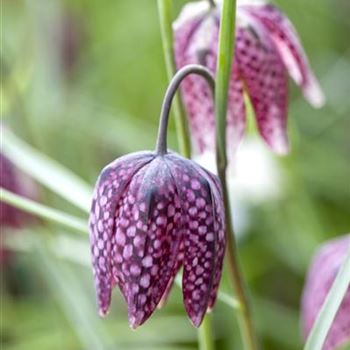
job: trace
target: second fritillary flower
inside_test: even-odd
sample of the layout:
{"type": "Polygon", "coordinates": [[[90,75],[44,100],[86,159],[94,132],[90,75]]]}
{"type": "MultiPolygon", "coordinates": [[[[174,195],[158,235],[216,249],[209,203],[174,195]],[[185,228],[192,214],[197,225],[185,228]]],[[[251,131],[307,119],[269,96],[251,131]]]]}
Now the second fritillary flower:
{"type": "MultiPolygon", "coordinates": [[[[254,110],[259,132],[265,142],[275,153],[286,154],[289,148],[287,133],[288,89],[288,73],[301,88],[306,99],[315,107],[320,107],[324,102],[324,96],[310,67],[297,33],[288,18],[275,6],[268,4],[244,4],[237,7],[237,20],[235,54],[229,86],[227,121],[227,137],[230,154],[234,154],[244,134],[246,122],[246,109],[244,97],[245,91],[249,97],[254,110]]],[[[178,68],[188,64],[202,64],[214,73],[216,69],[219,30],[221,13],[218,5],[210,8],[207,0],[187,4],[174,24],[175,38],[175,60],[178,68]]],[[[194,151],[201,154],[207,151],[213,152],[215,145],[215,126],[214,109],[209,89],[199,77],[188,77],[183,84],[182,95],[190,124],[194,151]]]]}

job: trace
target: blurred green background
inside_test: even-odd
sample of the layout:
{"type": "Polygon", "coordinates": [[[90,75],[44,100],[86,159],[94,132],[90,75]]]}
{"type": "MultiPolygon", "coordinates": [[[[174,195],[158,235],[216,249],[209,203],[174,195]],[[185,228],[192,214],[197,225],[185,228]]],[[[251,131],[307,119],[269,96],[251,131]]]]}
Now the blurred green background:
{"type": "MultiPolygon", "coordinates": [[[[27,143],[70,169],[92,186],[103,166],[121,154],[154,147],[160,106],[167,82],[162,51],[156,0],[66,0],[2,0],[1,103],[3,122],[27,143]]],[[[348,0],[280,0],[274,2],[286,12],[297,28],[314,69],[327,96],[327,104],[322,110],[314,110],[304,101],[299,90],[291,82],[289,125],[292,153],[281,159],[267,152],[268,161],[262,165],[250,164],[251,172],[267,171],[267,181],[278,177],[278,194],[270,196],[263,182],[259,200],[241,190],[236,204],[241,263],[250,288],[254,315],[265,350],[298,350],[302,345],[299,318],[299,307],[305,273],[313,252],[321,241],[350,231],[350,118],[350,49],[349,44],[350,22],[350,5],[348,0]],[[275,174],[269,178],[271,163],[275,174]]],[[[88,238],[43,223],[11,235],[8,243],[15,251],[6,265],[2,266],[1,305],[1,344],[3,350],[84,349],[198,349],[196,332],[186,317],[179,288],[174,287],[169,303],[136,332],[129,330],[125,306],[118,290],[114,291],[112,310],[107,320],[100,320],[95,310],[95,298],[89,262],[88,238]]],[[[236,320],[230,307],[218,300],[214,312],[216,349],[241,349],[236,320]]],[[[86,219],[86,214],[46,189],[40,189],[41,202],[86,219]]],[[[169,135],[171,148],[177,149],[173,123],[169,135]]],[[[186,1],[174,0],[176,15],[186,1]]],[[[225,277],[220,290],[231,293],[225,277]]],[[[251,162],[265,146],[261,144],[251,162]]]]}

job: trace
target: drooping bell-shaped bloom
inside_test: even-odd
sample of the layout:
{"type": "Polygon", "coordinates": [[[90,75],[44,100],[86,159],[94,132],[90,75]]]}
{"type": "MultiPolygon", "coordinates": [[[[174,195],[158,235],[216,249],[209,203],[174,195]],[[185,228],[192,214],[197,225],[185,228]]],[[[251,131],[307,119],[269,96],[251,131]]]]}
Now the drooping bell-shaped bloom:
{"type": "MultiPolygon", "coordinates": [[[[278,154],[286,154],[289,148],[287,133],[288,89],[288,73],[301,88],[306,99],[315,107],[320,107],[324,102],[324,97],[317,81],[312,72],[296,31],[286,16],[274,6],[269,4],[240,4],[237,9],[237,20],[235,54],[229,88],[229,98],[227,118],[227,128],[228,154],[233,155],[244,134],[246,122],[246,111],[244,97],[244,91],[249,97],[254,110],[259,132],[269,147],[278,154]]],[[[216,71],[218,40],[220,21],[220,6],[210,7],[209,1],[203,1],[187,4],[174,24],[174,34],[175,38],[174,49],[177,68],[192,63],[202,64],[214,73],[216,71]]],[[[198,154],[214,150],[215,146],[214,109],[209,88],[200,77],[190,76],[183,82],[182,95],[190,124],[194,151],[198,154]]]]}
{"type": "Polygon", "coordinates": [[[99,310],[102,316],[107,314],[110,306],[112,288],[118,285],[128,305],[130,327],[135,328],[147,320],[159,304],[167,295],[177,272],[183,265],[183,297],[186,310],[193,324],[199,326],[207,310],[213,307],[221,275],[225,248],[224,211],[220,184],[216,177],[193,162],[173,153],[138,152],[119,158],[104,168],[96,184],[90,216],[90,237],[93,266],[99,310]]]}
{"type": "MultiPolygon", "coordinates": [[[[302,323],[305,340],[309,334],[324,301],[346,256],[350,249],[350,234],[331,241],[322,246],[320,250],[316,253],[309,271],[303,294],[302,303],[302,323]]],[[[350,285],[336,315],[326,339],[323,350],[331,350],[336,349],[350,341],[350,285]]]]}

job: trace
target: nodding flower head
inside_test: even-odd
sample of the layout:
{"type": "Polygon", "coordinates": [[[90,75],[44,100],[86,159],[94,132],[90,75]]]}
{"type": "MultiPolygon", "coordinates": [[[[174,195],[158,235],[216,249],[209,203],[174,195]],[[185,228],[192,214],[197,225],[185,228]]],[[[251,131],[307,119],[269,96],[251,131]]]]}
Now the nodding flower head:
{"type": "Polygon", "coordinates": [[[104,168],[96,184],[90,216],[90,234],[92,258],[100,315],[106,315],[110,306],[112,288],[118,285],[128,305],[130,327],[135,328],[147,320],[156,308],[167,296],[177,273],[184,266],[182,283],[185,308],[193,324],[199,326],[207,310],[213,307],[220,279],[225,249],[224,210],[220,184],[217,177],[193,162],[167,150],[165,136],[168,114],[168,110],[163,115],[156,152],[140,152],[121,157],[104,168]]]}
{"type": "MultiPolygon", "coordinates": [[[[324,98],[321,90],[311,70],[306,56],[294,27],[283,13],[271,4],[245,5],[241,4],[237,10],[237,22],[234,64],[232,69],[229,92],[227,136],[228,144],[231,149],[229,153],[233,155],[244,134],[246,121],[245,111],[244,90],[249,95],[254,110],[260,134],[269,147],[278,154],[286,154],[289,148],[286,129],[288,101],[288,89],[287,72],[301,88],[305,97],[313,106],[318,107],[324,103],[324,98]]],[[[175,38],[175,60],[178,68],[191,63],[196,63],[204,65],[213,73],[216,69],[219,26],[220,22],[220,7],[209,6],[209,0],[187,4],[174,24],[175,38]]],[[[194,150],[199,153],[215,149],[214,110],[212,101],[209,97],[208,87],[199,78],[190,76],[185,80],[182,89],[182,96],[188,116],[193,137],[194,150]]]]}
{"type": "MultiPolygon", "coordinates": [[[[309,271],[303,294],[302,303],[302,322],[305,340],[309,334],[324,301],[334,281],[336,276],[350,249],[350,234],[347,235],[331,241],[322,246],[320,250],[316,253],[309,271]]],[[[323,350],[332,350],[340,347],[350,340],[350,285],[336,315],[326,339],[323,350]]]]}

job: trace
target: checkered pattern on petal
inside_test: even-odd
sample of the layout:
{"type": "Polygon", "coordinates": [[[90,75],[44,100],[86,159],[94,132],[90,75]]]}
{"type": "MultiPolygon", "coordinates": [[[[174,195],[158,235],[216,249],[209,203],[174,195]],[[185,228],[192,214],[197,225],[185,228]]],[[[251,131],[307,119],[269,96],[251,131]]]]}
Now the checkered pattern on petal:
{"type": "Polygon", "coordinates": [[[115,237],[113,259],[113,273],[118,282],[128,304],[130,326],[135,328],[148,319],[160,301],[170,280],[174,274],[174,269],[176,265],[182,236],[182,222],[180,202],[176,190],[176,186],[166,163],[162,157],[158,157],[134,175],[127,190],[121,199],[115,223],[115,237]]]}
{"type": "MultiPolygon", "coordinates": [[[[218,12],[213,10],[200,18],[190,18],[180,26],[176,26],[175,35],[175,60],[178,69],[188,64],[200,64],[206,66],[214,75],[216,71],[217,55],[216,57],[219,29],[218,12]]],[[[215,119],[213,97],[207,82],[201,76],[190,75],[183,82],[181,86],[182,97],[189,120],[192,138],[192,143],[195,154],[202,153],[206,151],[215,152],[215,119]]],[[[243,96],[243,85],[237,74],[237,70],[233,69],[229,87],[229,98],[227,118],[227,138],[230,151],[230,155],[234,155],[237,148],[243,136],[245,128],[245,108],[243,96]]]]}
{"type": "Polygon", "coordinates": [[[263,5],[241,6],[245,9],[262,23],[269,32],[283,60],[285,65],[294,81],[302,88],[305,97],[313,106],[318,107],[322,106],[325,102],[325,98],[317,80],[312,71],[298,35],[293,25],[285,15],[276,7],[270,4],[263,5]]]}
{"type": "Polygon", "coordinates": [[[194,163],[174,155],[169,155],[168,158],[172,163],[171,167],[172,171],[180,197],[185,232],[184,241],[184,255],[183,294],[185,307],[192,322],[197,328],[200,325],[212,299],[213,289],[217,288],[218,281],[222,266],[221,256],[220,252],[225,249],[225,237],[222,222],[218,219],[217,210],[222,209],[222,197],[219,193],[217,188],[208,172],[194,163]]]}
{"type": "Polygon", "coordinates": [[[257,26],[246,26],[237,29],[236,50],[236,61],[241,78],[244,80],[255,112],[258,128],[261,135],[265,141],[276,153],[283,154],[287,153],[288,149],[288,141],[286,132],[288,91],[287,78],[284,66],[279,54],[276,49],[274,44],[262,29],[257,26]]]}
{"type": "Polygon", "coordinates": [[[95,281],[99,311],[101,316],[106,315],[109,308],[111,296],[111,291],[116,282],[112,275],[111,267],[112,261],[111,255],[113,242],[112,238],[114,229],[114,220],[118,204],[133,175],[142,167],[153,159],[153,154],[144,152],[132,154],[118,159],[104,168],[96,184],[94,192],[89,220],[90,240],[93,270],[95,281]]]}

